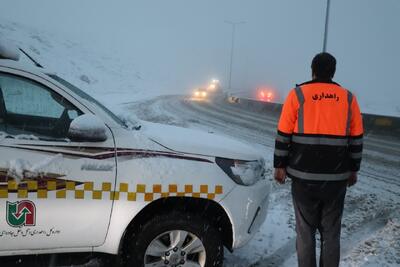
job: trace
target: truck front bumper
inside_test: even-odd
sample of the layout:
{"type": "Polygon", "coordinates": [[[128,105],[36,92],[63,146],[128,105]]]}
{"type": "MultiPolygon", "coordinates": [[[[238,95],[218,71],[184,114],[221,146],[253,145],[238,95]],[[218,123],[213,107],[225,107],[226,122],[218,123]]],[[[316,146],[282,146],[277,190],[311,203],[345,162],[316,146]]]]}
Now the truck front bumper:
{"type": "Polygon", "coordinates": [[[265,220],[266,218],[270,192],[271,188],[271,181],[264,179],[251,186],[244,186],[236,185],[235,187],[220,203],[225,209],[232,223],[233,239],[232,249],[240,248],[248,242],[253,237],[265,220]]]}

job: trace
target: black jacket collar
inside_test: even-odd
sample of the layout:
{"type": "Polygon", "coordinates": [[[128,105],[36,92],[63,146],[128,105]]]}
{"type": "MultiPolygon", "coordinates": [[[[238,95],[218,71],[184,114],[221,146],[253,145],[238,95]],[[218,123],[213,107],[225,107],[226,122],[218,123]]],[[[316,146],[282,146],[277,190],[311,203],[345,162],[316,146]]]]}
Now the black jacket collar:
{"type": "Polygon", "coordinates": [[[341,85],[335,82],[330,79],[314,79],[309,81],[308,81],[301,84],[296,84],[296,86],[300,86],[309,84],[318,83],[325,83],[334,84],[339,86],[341,85]]]}

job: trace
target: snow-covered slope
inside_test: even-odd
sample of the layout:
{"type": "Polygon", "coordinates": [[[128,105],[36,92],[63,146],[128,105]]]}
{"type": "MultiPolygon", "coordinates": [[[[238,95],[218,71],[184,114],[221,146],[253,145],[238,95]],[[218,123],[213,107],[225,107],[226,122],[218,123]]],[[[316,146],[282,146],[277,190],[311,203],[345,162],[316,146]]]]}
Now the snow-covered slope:
{"type": "MultiPolygon", "coordinates": [[[[64,35],[46,32],[21,24],[0,19],[0,41],[4,39],[12,41],[23,48],[48,69],[56,73],[89,93],[118,113],[124,112],[120,103],[137,101],[161,95],[172,94],[182,94],[184,89],[173,86],[168,82],[153,73],[149,74],[142,71],[141,67],[128,55],[121,55],[121,51],[116,51],[117,48],[101,50],[95,43],[93,48],[87,46],[87,44],[64,35]]],[[[363,94],[359,94],[359,100],[362,111],[366,113],[387,115],[400,117],[400,104],[388,96],[385,102],[369,98],[363,94]]]]}
{"type": "MultiPolygon", "coordinates": [[[[102,102],[115,111],[121,112],[119,107],[121,103],[133,101],[137,101],[163,94],[178,93],[169,89],[154,77],[149,77],[144,73],[129,59],[119,55],[113,51],[105,51],[99,52],[88,47],[76,40],[72,40],[67,37],[31,28],[28,26],[7,21],[0,19],[0,40],[10,41],[22,48],[27,52],[42,65],[51,72],[54,72],[87,92],[102,102]]],[[[20,60],[26,61],[27,64],[32,64],[26,57],[22,56],[20,60]]]]}

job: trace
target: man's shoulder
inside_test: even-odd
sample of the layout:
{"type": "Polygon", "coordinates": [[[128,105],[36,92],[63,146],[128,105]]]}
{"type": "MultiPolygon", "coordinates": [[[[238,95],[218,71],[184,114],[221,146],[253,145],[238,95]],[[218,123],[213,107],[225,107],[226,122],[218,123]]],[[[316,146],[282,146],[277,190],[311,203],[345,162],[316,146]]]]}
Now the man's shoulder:
{"type": "Polygon", "coordinates": [[[315,83],[315,81],[311,80],[297,84],[296,85],[295,87],[300,87],[306,85],[315,83]]]}

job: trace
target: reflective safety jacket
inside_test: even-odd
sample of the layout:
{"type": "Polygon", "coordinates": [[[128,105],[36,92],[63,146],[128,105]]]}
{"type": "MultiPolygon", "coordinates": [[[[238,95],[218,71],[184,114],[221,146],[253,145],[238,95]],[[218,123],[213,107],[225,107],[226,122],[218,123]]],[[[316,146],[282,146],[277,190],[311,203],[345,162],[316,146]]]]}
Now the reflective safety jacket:
{"type": "Polygon", "coordinates": [[[274,162],[274,168],[286,168],[288,177],[318,181],[338,181],[348,179],[351,171],[359,171],[361,162],[363,143],[363,129],[362,118],[356,98],[353,94],[336,83],[331,81],[324,81],[314,80],[302,84],[291,90],[284,104],[278,126],[278,131],[275,143],[274,162]]]}

